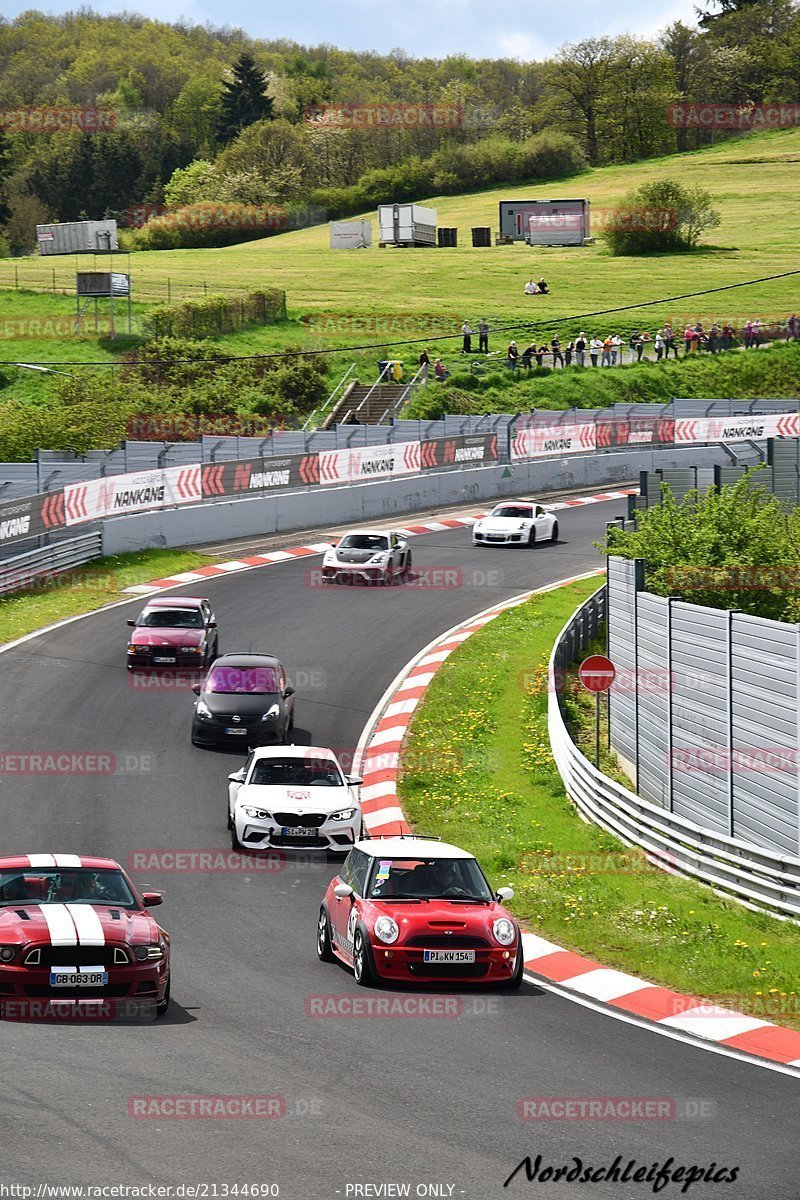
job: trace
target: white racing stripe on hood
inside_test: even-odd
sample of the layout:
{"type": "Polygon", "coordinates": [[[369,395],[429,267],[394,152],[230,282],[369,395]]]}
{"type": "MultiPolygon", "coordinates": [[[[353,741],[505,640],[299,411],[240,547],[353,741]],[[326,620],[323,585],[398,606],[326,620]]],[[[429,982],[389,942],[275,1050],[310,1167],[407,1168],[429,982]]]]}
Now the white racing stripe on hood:
{"type": "Polygon", "coordinates": [[[41,868],[54,867],[56,864],[55,857],[51,854],[34,854],[27,856],[31,868],[41,868]]]}
{"type": "Polygon", "coordinates": [[[55,865],[61,868],[80,868],[82,864],[79,856],[67,854],[54,854],[55,865]]]}
{"type": "Polygon", "coordinates": [[[78,940],[75,925],[65,905],[61,904],[39,904],[40,910],[46,922],[52,946],[74,946],[78,944],[78,940]]]}
{"type": "Polygon", "coordinates": [[[68,904],[66,907],[76,926],[80,946],[105,946],[106,940],[101,921],[97,913],[90,905],[68,904]]]}

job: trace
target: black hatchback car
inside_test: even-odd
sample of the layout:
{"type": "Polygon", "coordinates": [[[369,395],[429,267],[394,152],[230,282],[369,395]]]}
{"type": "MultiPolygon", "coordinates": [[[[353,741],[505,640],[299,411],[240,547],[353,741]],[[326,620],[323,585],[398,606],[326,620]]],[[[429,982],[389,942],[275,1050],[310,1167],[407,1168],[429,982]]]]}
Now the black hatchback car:
{"type": "Polygon", "coordinates": [[[223,655],[214,661],[203,683],[193,689],[197,695],[192,722],[192,744],[199,746],[240,746],[245,749],[286,742],[294,723],[294,688],[288,684],[284,668],[274,656],[254,652],[223,655]]]}

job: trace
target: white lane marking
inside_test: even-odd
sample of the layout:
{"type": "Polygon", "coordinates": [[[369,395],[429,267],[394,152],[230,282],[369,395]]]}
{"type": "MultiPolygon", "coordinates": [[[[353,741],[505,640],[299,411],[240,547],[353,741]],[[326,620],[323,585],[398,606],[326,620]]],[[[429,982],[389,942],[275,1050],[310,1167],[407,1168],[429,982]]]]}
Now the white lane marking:
{"type": "Polygon", "coordinates": [[[27,856],[31,868],[41,868],[52,867],[56,865],[55,859],[52,854],[33,854],[27,856]]]}
{"type": "Polygon", "coordinates": [[[68,904],[67,909],[75,924],[79,942],[81,946],[102,946],[106,944],[106,940],[101,921],[98,915],[90,905],[68,904]]]}
{"type": "Polygon", "coordinates": [[[52,946],[77,946],[78,942],[76,928],[66,906],[59,904],[49,904],[45,903],[38,905],[47,925],[52,946]]]}
{"type": "Polygon", "coordinates": [[[599,1000],[608,1002],[632,992],[654,987],[655,985],[619,971],[607,968],[598,968],[562,981],[564,985],[599,1000]]]}
{"type": "Polygon", "coordinates": [[[80,868],[82,865],[80,857],[76,855],[66,854],[55,854],[54,857],[56,866],[64,868],[75,867],[80,868]]]}

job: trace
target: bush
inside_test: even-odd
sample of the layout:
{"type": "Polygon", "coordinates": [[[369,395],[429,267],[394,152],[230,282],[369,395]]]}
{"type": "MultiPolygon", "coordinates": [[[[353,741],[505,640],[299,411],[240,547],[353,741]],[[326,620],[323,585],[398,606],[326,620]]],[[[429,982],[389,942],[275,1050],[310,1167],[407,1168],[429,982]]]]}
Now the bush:
{"type": "Polygon", "coordinates": [[[204,201],[187,206],[151,219],[140,229],[127,232],[124,243],[127,250],[153,250],[221,247],[263,238],[284,230],[288,223],[287,207],[280,205],[248,205],[236,203],[204,201]]]}
{"type": "Polygon", "coordinates": [[[719,214],[711,208],[711,194],[698,187],[688,189],[674,181],[665,180],[649,183],[629,193],[610,215],[602,234],[614,256],[641,256],[656,253],[673,253],[684,252],[695,247],[702,233],[721,224],[719,214]]]}
{"type": "Polygon", "coordinates": [[[286,297],[283,291],[272,289],[245,293],[237,297],[210,296],[198,301],[189,301],[173,306],[159,306],[152,309],[142,317],[142,330],[146,340],[170,337],[196,338],[200,339],[214,337],[243,328],[248,325],[263,325],[275,323],[286,319],[286,297]]]}

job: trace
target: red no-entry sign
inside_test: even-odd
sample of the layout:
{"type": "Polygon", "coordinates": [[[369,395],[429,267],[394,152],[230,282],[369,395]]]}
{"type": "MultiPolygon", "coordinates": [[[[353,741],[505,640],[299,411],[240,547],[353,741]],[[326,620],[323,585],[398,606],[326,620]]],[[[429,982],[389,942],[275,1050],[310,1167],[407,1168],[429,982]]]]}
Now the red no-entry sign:
{"type": "Polygon", "coordinates": [[[592,655],[585,659],[579,667],[578,675],[580,683],[591,692],[598,693],[606,691],[610,688],[614,680],[616,672],[613,664],[609,658],[603,655],[592,655]]]}

